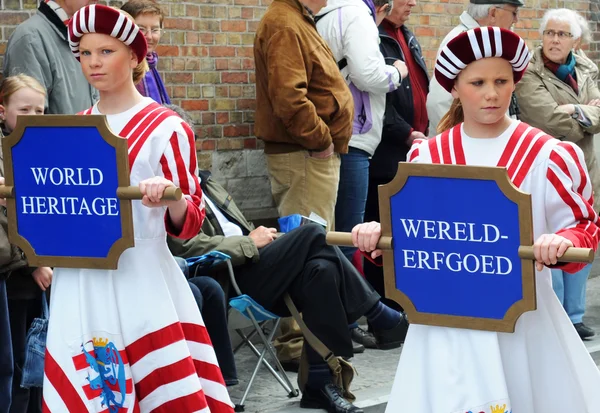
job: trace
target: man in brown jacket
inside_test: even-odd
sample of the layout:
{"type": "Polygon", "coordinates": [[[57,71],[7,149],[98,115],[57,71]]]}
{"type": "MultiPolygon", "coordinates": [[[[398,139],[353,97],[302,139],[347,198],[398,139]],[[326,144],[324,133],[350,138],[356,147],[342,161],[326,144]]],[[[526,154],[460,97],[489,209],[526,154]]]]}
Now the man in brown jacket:
{"type": "Polygon", "coordinates": [[[350,91],[340,73],[331,51],[317,31],[313,17],[327,2],[323,0],[274,0],[261,21],[255,37],[254,52],[256,69],[257,105],[255,124],[257,137],[265,141],[265,150],[272,191],[280,216],[296,213],[308,215],[313,211],[326,220],[328,229],[332,229],[339,177],[339,153],[346,153],[352,132],[353,103],[350,91]]]}
{"type": "MultiPolygon", "coordinates": [[[[316,29],[314,17],[326,4],[326,0],[274,0],[261,20],[255,37],[254,50],[256,71],[257,107],[255,115],[255,135],[265,142],[265,151],[272,192],[280,217],[296,213],[308,216],[312,211],[325,219],[329,230],[334,228],[334,216],[340,172],[340,153],[347,153],[349,141],[352,133],[353,103],[350,91],[339,71],[331,51],[316,29]]],[[[285,319],[281,324],[283,334],[275,342],[280,361],[297,365],[303,341],[302,335],[296,323],[290,319],[285,319]]]]}

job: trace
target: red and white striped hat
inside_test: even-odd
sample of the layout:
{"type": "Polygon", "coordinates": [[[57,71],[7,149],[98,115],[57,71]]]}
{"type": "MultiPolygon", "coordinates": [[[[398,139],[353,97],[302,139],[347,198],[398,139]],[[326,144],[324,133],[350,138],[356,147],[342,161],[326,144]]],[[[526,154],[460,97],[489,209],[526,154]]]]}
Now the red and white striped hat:
{"type": "Polygon", "coordinates": [[[531,58],[531,54],[524,40],[512,31],[496,27],[480,27],[463,32],[448,43],[439,54],[435,64],[434,74],[437,80],[447,91],[451,92],[458,74],[469,64],[479,59],[493,57],[500,57],[510,62],[513,68],[514,82],[517,83],[522,77],[531,58]]]}
{"type": "Polygon", "coordinates": [[[100,33],[108,35],[118,39],[128,46],[132,48],[138,59],[138,64],[145,58],[147,51],[147,44],[144,35],[140,32],[139,28],[129,16],[117,9],[99,4],[92,4],[80,9],[75,13],[68,26],[70,48],[75,57],[80,61],[80,55],[79,46],[81,37],[87,33],[100,33]]]}

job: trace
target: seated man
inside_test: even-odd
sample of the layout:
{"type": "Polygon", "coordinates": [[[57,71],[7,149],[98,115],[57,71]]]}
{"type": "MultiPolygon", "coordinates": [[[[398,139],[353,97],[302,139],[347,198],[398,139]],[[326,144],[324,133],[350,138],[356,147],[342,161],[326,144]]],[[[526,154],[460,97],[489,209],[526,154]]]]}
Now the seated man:
{"type": "MultiPolygon", "coordinates": [[[[268,310],[282,316],[290,315],[283,301],[284,294],[288,293],[300,311],[307,326],[336,356],[352,358],[353,354],[348,324],[365,315],[372,326],[380,348],[387,349],[399,347],[404,340],[408,326],[404,315],[380,303],[380,297],[358,273],[337,247],[329,246],[325,240],[325,230],[316,224],[303,226],[276,238],[276,229],[263,227],[254,228],[243,216],[227,192],[210,177],[210,172],[204,170],[199,174],[206,206],[206,217],[200,233],[190,240],[168,239],[169,247],[174,255],[184,257],[199,256],[216,249],[231,256],[237,282],[243,293],[247,294],[268,310]]],[[[301,402],[302,407],[320,407],[332,412],[351,413],[363,412],[358,408],[344,400],[339,389],[332,384],[332,375],[323,359],[306,344],[309,367],[307,384],[301,402]]]]}

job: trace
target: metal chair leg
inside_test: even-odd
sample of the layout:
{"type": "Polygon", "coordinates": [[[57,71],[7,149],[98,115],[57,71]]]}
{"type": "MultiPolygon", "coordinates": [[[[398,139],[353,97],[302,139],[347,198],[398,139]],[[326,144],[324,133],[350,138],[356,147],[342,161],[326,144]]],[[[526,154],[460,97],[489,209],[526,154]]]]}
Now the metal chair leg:
{"type": "MultiPolygon", "coordinates": [[[[297,389],[294,388],[286,374],[281,364],[278,359],[274,349],[271,343],[274,335],[279,325],[280,319],[276,319],[275,322],[274,327],[270,334],[268,340],[265,336],[262,329],[258,329],[257,332],[261,338],[266,348],[275,362],[279,371],[283,374],[283,379],[289,388],[285,390],[290,389],[288,397],[297,397],[299,393],[297,389]]],[[[253,324],[257,325],[258,324],[252,312],[248,311],[249,318],[252,320],[253,324]]]]}

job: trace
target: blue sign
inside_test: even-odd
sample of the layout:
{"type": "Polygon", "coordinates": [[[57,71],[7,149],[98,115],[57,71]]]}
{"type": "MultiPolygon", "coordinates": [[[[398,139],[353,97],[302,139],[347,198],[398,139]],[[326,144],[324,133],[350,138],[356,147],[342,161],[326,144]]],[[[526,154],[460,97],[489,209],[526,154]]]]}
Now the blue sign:
{"type": "MultiPolygon", "coordinates": [[[[117,197],[119,182],[119,161],[117,148],[107,141],[97,126],[92,118],[92,125],[52,126],[29,125],[23,128],[18,140],[8,138],[13,145],[9,148],[13,174],[7,173],[7,183],[11,174],[14,191],[14,205],[10,205],[9,212],[14,214],[18,235],[26,240],[30,248],[23,248],[29,257],[32,251],[36,257],[61,257],[102,260],[108,258],[112,248],[124,235],[122,215],[123,204],[117,197]]],[[[89,116],[69,117],[82,125],[89,116]]],[[[64,266],[60,259],[56,266],[64,266]]],[[[72,266],[82,266],[80,261],[72,266]]],[[[131,216],[129,200],[128,202],[129,214],[131,216]]]]}
{"type": "MultiPolygon", "coordinates": [[[[401,293],[401,304],[407,306],[408,320],[419,322],[419,315],[436,316],[445,317],[445,321],[430,324],[457,326],[476,320],[485,320],[493,325],[488,329],[496,329],[498,325],[492,321],[504,321],[517,303],[532,302],[530,283],[523,283],[525,271],[533,281],[533,263],[519,258],[518,249],[531,234],[531,221],[523,223],[521,218],[525,216],[520,199],[529,197],[508,185],[500,185],[494,177],[487,179],[479,174],[472,174],[477,178],[462,176],[430,176],[416,175],[406,172],[401,188],[389,196],[389,220],[394,248],[389,253],[393,258],[394,287],[401,293]],[[508,196],[506,189],[511,189],[517,196],[508,196]],[[524,234],[521,229],[523,224],[530,229],[524,234]]],[[[497,172],[499,168],[487,168],[497,172]]],[[[531,246],[531,240],[524,243],[531,246]]]]}

